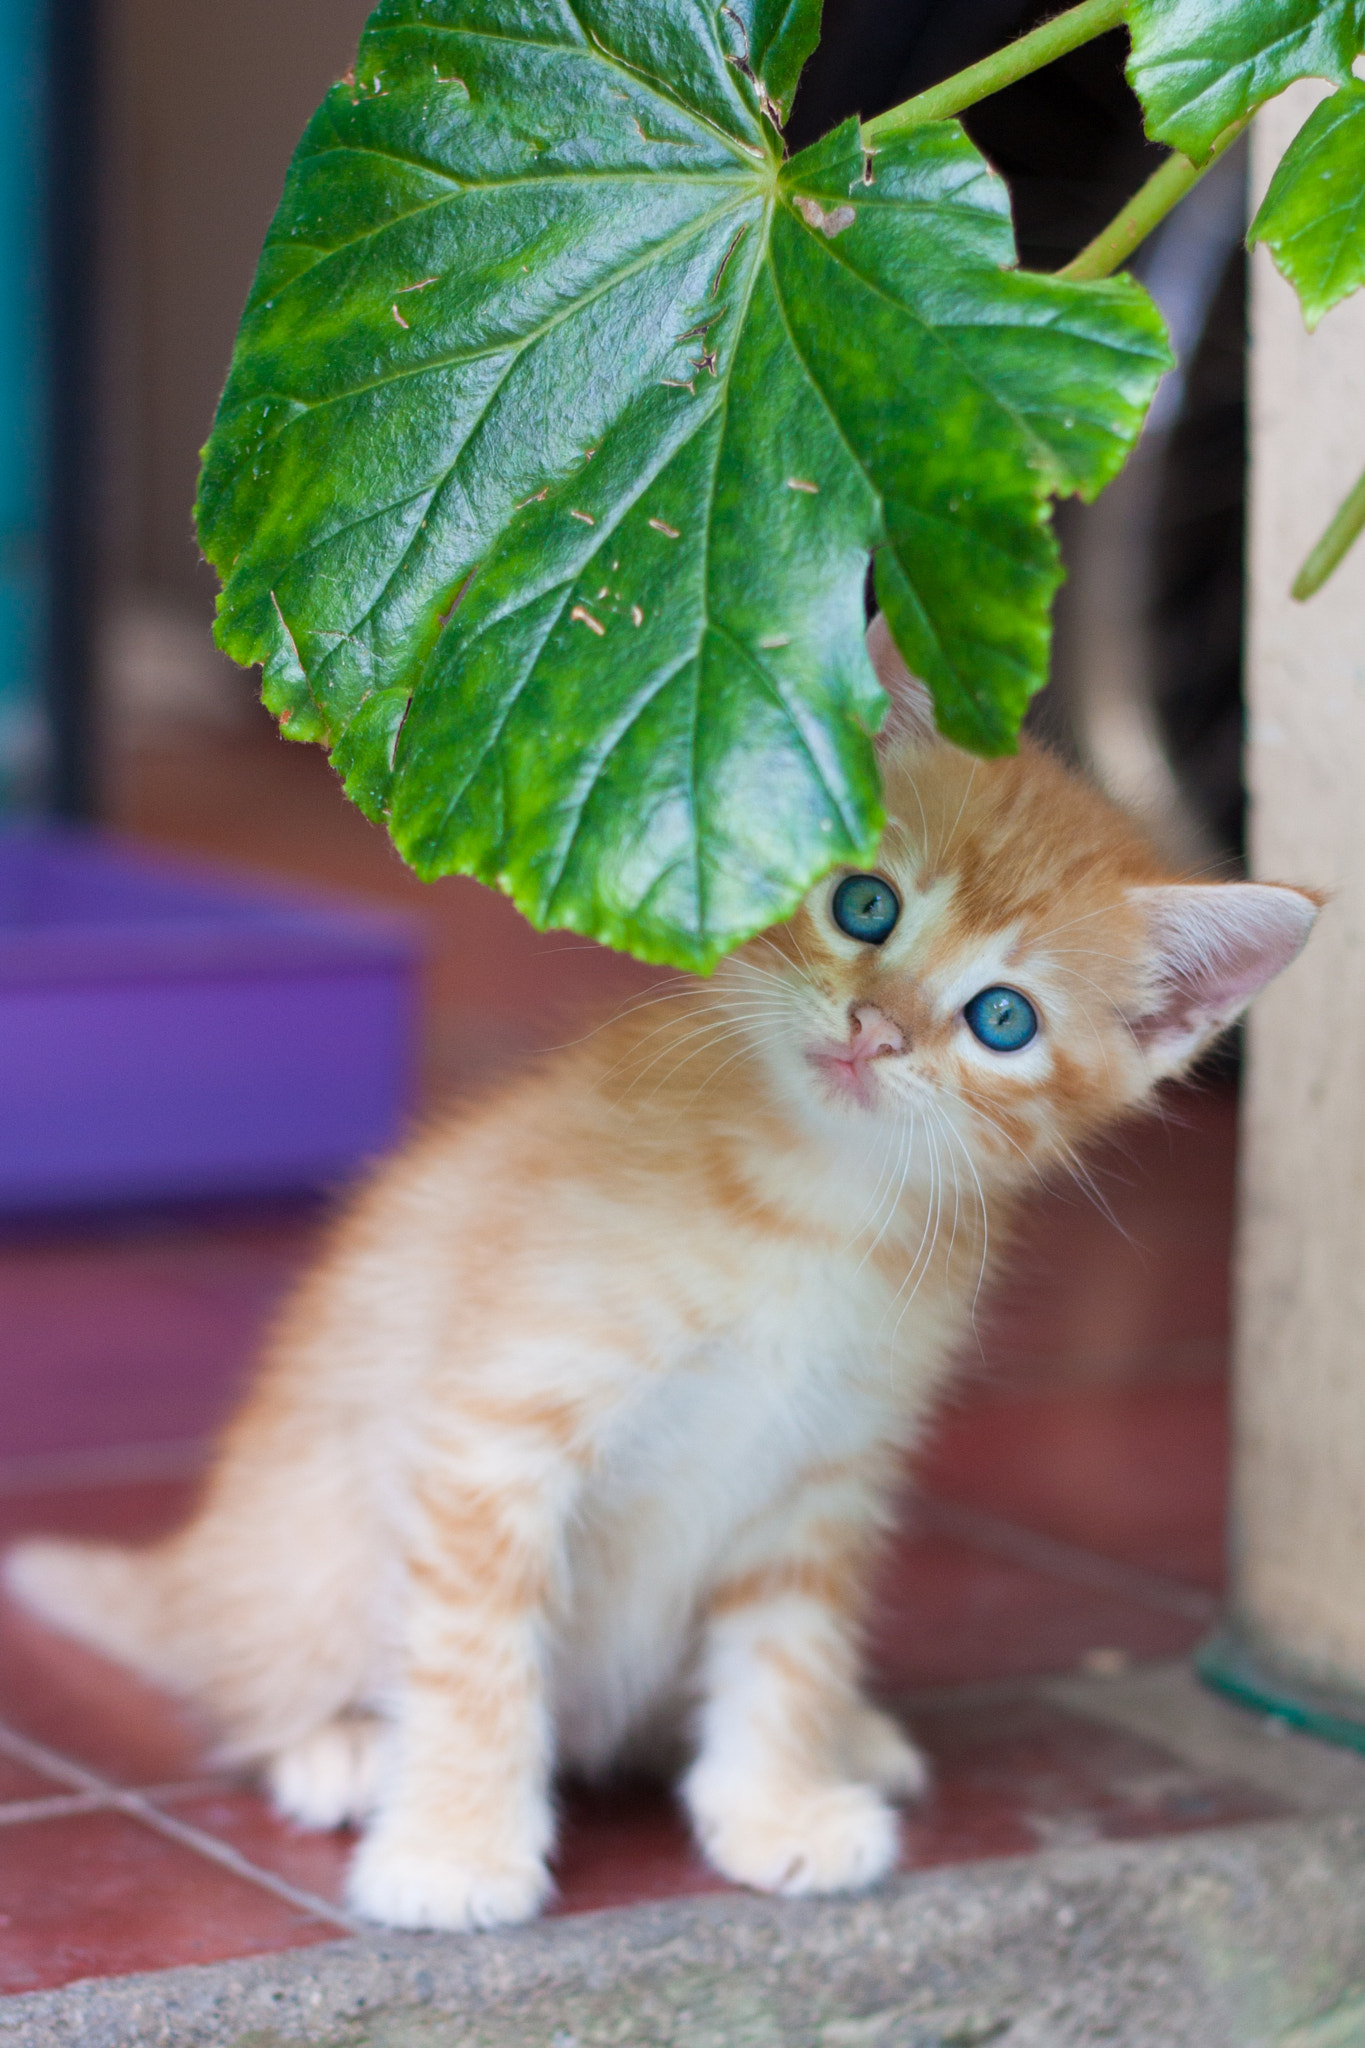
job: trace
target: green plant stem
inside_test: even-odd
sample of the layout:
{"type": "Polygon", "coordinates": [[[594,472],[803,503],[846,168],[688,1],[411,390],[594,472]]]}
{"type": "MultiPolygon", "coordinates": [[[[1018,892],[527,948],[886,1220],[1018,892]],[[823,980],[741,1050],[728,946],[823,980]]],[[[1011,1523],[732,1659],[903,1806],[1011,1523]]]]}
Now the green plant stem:
{"type": "Polygon", "coordinates": [[[1245,119],[1229,126],[1217,139],[1206,163],[1198,167],[1179,152],[1172,152],[1107,226],[1072,260],[1056,274],[1072,281],[1098,280],[1110,276],[1205,174],[1248,124],[1245,119]]]}
{"type": "Polygon", "coordinates": [[[1323,534],[1306,559],[1291,588],[1292,597],[1302,602],[1313,596],[1324,584],[1365,528],[1365,473],[1359,480],[1340,506],[1323,534]]]}
{"type": "Polygon", "coordinates": [[[949,118],[1124,22],[1128,0],[1085,0],[985,59],[862,124],[864,145],[872,150],[927,122],[949,118]]]}

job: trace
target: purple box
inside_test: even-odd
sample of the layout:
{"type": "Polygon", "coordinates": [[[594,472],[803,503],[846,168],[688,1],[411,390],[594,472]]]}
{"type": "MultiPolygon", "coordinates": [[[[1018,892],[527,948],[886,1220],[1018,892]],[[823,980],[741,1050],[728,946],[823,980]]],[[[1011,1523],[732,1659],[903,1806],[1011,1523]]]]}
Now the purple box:
{"type": "Polygon", "coordinates": [[[341,907],[138,850],[96,832],[43,826],[0,831],[0,1209],[12,1212],[95,1202],[306,1188],[333,1180],[393,1143],[411,1103],[415,1063],[418,945],[414,928],[398,917],[341,907]]]}

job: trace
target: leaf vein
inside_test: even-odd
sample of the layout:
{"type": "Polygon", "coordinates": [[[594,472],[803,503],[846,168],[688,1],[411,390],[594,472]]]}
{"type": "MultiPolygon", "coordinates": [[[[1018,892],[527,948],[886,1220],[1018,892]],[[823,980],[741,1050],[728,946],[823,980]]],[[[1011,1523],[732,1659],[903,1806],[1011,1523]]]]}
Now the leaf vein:
{"type": "MultiPolygon", "coordinates": [[[[662,175],[671,184],[712,184],[735,177],[731,169],[664,170],[647,165],[576,169],[550,172],[538,171],[500,178],[466,179],[417,158],[369,144],[339,141],[315,152],[314,160],[337,155],[370,156],[435,176],[454,188],[450,199],[468,194],[594,183],[649,181],[656,184],[662,175]]],[[[285,244],[290,250],[300,247],[323,248],[326,253],[341,252],[428,209],[424,207],[390,217],[361,236],[328,246],[291,239],[285,244]]],[[[443,198],[429,203],[435,205],[448,202],[443,198]]]]}
{"type": "Polygon", "coordinates": [[[758,676],[766,692],[778,705],[796,738],[817,783],[840,818],[848,838],[857,844],[860,840],[858,822],[829,782],[813,750],[800,717],[793,708],[780,681],[745,643],[726,626],[712,619],[709,629],[728,641],[758,676]]]}
{"type": "MultiPolygon", "coordinates": [[[[611,52],[585,31],[583,44],[542,41],[533,37],[501,35],[487,30],[446,23],[410,22],[393,24],[388,34],[445,35],[478,41],[503,43],[595,62],[638,85],[696,127],[703,128],[721,138],[728,150],[750,160],[754,144],[746,146],[719,124],[677,98],[657,76],[632,66],[617,53],[611,52]]],[[[583,29],[574,14],[575,24],[583,29]]]]}
{"type": "MultiPolygon", "coordinates": [[[[1030,331],[1031,322],[961,322],[935,324],[857,268],[831,243],[824,240],[819,252],[833,262],[868,293],[896,309],[928,339],[938,344],[965,380],[1002,416],[1012,422],[1023,439],[1041,454],[1045,468],[1052,473],[1058,487],[1071,481],[1055,450],[1031,423],[1031,416],[1016,403],[992,387],[952,343],[954,333],[983,333],[1007,325],[1014,334],[1030,331]]],[[[1125,358],[1138,352],[1112,342],[1085,335],[1085,342],[1125,358]]],[[[1037,471],[1038,483],[1034,496],[1040,498],[1050,489],[1037,471]]],[[[1068,413],[1075,410],[1074,404],[1066,406],[1068,413]]],[[[1155,357],[1158,351],[1143,351],[1155,357]]]]}
{"type": "Polygon", "coordinates": [[[458,350],[427,358],[417,364],[398,366],[383,374],[312,400],[287,391],[253,392],[242,404],[253,404],[268,396],[301,408],[260,442],[262,449],[296,424],[300,418],[407,379],[494,357],[508,350],[518,356],[557,327],[632,276],[697,236],[740,203],[733,199],[695,217],[662,242],[654,243],[560,306],[541,323],[524,334],[476,348],[458,350]]]}

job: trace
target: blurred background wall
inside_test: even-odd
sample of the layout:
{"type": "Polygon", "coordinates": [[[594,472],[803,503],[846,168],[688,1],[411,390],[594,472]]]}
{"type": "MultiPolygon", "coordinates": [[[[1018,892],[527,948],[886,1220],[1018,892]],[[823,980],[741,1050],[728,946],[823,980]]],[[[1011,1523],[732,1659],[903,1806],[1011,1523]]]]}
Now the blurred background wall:
{"type": "Polygon", "coordinates": [[[114,579],[202,611],[214,584],[197,557],[190,520],[199,449],[211,420],[242,305],[293,147],[323,91],[350,63],[367,9],[356,0],[189,0],[106,0],[105,194],[107,498],[109,566],[114,579]]]}
{"type": "Polygon", "coordinates": [[[215,657],[205,631],[216,585],[194,542],[191,514],[199,456],[222,384],[238,319],[293,147],[324,90],[349,65],[367,10],[361,0],[102,0],[102,342],[100,376],[105,685],[114,726],[167,715],[231,718],[236,680],[215,657]]]}

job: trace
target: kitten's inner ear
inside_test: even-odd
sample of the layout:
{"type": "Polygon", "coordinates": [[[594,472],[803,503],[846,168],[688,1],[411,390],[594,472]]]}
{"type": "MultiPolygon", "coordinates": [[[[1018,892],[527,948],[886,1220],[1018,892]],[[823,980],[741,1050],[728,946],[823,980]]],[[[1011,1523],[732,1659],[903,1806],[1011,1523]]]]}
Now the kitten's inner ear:
{"type": "Polygon", "coordinates": [[[1312,927],[1320,906],[1306,894],[1289,886],[1252,884],[1193,884],[1133,889],[1131,897],[1143,911],[1151,940],[1147,1004],[1131,1026],[1160,1073],[1175,1071],[1220,1029],[1233,1021],[1249,1001],[1298,954],[1312,927]]]}
{"type": "Polygon", "coordinates": [[[923,741],[934,737],[936,732],[932,699],[925,685],[911,674],[893,640],[883,614],[878,612],[867,629],[866,648],[879,682],[890,700],[890,708],[878,733],[876,744],[880,751],[901,740],[923,741]]]}

